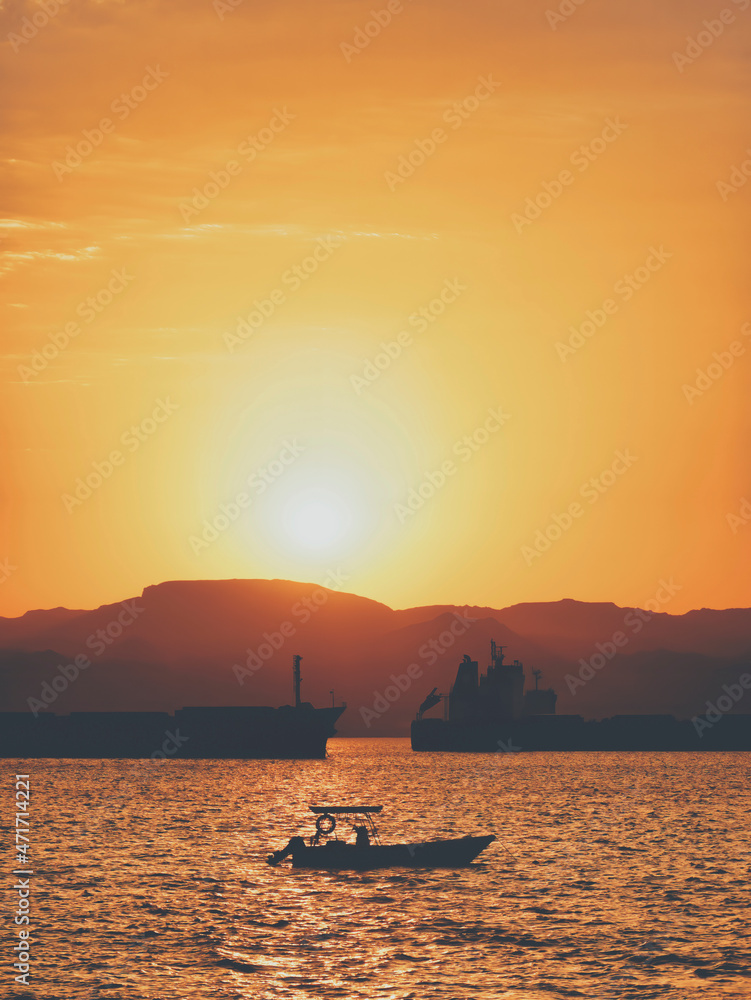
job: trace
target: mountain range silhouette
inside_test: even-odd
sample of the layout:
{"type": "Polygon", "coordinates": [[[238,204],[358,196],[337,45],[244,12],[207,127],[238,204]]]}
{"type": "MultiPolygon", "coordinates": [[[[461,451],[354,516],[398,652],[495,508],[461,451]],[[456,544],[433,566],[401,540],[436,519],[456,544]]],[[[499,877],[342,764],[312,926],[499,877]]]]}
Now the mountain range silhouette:
{"type": "MultiPolygon", "coordinates": [[[[291,655],[302,654],[303,699],[321,707],[331,703],[331,691],[349,706],[337,725],[340,735],[408,735],[410,719],[433,687],[447,694],[464,653],[487,666],[490,639],[508,646],[507,656],[524,662],[530,686],[533,668],[543,671],[542,685],[557,689],[558,713],[600,718],[618,714],[672,714],[684,719],[702,713],[723,689],[751,667],[751,609],[697,610],[682,615],[638,613],[611,603],[589,603],[572,600],[519,604],[500,609],[443,605],[394,610],[376,601],[308,583],[277,580],[227,580],[223,581],[175,581],[147,587],[141,596],[90,610],[53,609],[31,611],[18,618],[0,618],[0,697],[3,711],[25,711],[63,665],[82,657],[89,663],[49,708],[59,715],[74,711],[172,710],[190,705],[280,705],[292,702],[291,655]],[[614,634],[621,632],[628,640],[609,658],[614,634]],[[586,683],[571,685],[590,661],[586,683]],[[376,706],[378,718],[359,710],[376,706]]],[[[751,705],[740,703],[736,711],[751,713],[751,705]]]]}

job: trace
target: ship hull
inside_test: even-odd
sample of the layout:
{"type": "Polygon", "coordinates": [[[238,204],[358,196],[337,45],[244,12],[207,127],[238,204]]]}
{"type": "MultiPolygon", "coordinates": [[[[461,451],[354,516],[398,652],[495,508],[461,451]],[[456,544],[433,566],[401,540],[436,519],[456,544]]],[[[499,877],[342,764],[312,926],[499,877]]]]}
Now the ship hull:
{"type": "Polygon", "coordinates": [[[411,727],[411,746],[416,751],[473,752],[576,751],[751,751],[751,715],[727,715],[711,728],[696,727],[691,720],[677,720],[670,716],[620,716],[599,721],[587,721],[578,716],[544,715],[530,718],[488,723],[461,724],[438,719],[414,720],[411,727]]]}
{"type": "Polygon", "coordinates": [[[41,714],[35,719],[31,713],[0,713],[0,758],[115,759],[177,758],[198,759],[322,759],[326,757],[328,739],[336,734],[335,724],[344,707],[317,709],[305,704],[299,707],[185,708],[172,714],[152,712],[73,713],[67,716],[41,714]]]}
{"type": "Polygon", "coordinates": [[[359,847],[340,841],[329,841],[323,846],[308,847],[303,845],[292,852],[292,862],[295,867],[324,870],[367,870],[396,867],[425,868],[446,867],[461,867],[469,864],[496,838],[492,835],[399,845],[373,845],[366,847],[359,847]]]}

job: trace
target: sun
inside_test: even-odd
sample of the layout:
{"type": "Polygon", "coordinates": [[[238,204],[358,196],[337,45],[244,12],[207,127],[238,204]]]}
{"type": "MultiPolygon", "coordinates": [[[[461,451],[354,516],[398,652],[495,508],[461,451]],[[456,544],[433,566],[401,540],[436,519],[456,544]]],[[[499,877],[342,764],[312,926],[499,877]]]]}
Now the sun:
{"type": "Polygon", "coordinates": [[[331,491],[319,488],[310,488],[294,496],[285,504],[282,517],[284,529],[288,539],[295,545],[311,551],[319,552],[332,549],[345,539],[349,531],[352,519],[350,510],[341,497],[331,491]]]}
{"type": "Polygon", "coordinates": [[[310,440],[298,461],[289,464],[263,494],[246,522],[246,540],[257,574],[263,565],[269,575],[289,579],[312,579],[316,573],[329,572],[333,566],[352,574],[375,555],[382,558],[386,516],[390,511],[392,482],[381,470],[381,456],[385,462],[392,450],[383,445],[381,434],[371,445],[366,427],[342,420],[339,413],[336,433],[329,428],[317,428],[311,416],[305,418],[310,440]],[[367,461],[361,453],[364,440],[368,444],[367,461]],[[348,436],[342,436],[341,426],[348,426],[348,436]]]}

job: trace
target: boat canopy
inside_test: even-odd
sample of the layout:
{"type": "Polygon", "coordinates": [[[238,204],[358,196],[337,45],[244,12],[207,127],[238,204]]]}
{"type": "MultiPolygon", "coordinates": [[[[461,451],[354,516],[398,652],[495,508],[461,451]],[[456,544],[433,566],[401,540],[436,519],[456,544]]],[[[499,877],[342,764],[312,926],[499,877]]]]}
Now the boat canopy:
{"type": "Polygon", "coordinates": [[[380,813],[383,808],[382,804],[374,806],[309,806],[310,810],[315,814],[329,814],[333,815],[342,814],[361,814],[380,813]]]}

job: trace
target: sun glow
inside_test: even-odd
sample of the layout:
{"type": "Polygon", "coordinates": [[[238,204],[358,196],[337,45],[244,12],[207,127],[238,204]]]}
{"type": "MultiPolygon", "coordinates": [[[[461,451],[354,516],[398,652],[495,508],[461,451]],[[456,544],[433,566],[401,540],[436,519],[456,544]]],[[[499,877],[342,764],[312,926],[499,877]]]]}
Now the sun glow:
{"type": "Polygon", "coordinates": [[[283,524],[286,536],[292,543],[308,550],[317,551],[329,550],[345,539],[349,533],[352,519],[350,510],[341,498],[329,491],[321,489],[309,489],[289,499],[283,510],[283,524]]]}
{"type": "Polygon", "coordinates": [[[620,2],[587,6],[554,32],[536,3],[417,3],[350,63],[340,48],[354,33],[353,4],[327,2],[313,19],[304,0],[239,4],[222,20],[202,4],[107,3],[93,20],[87,4],[72,4],[14,60],[14,113],[4,127],[11,198],[2,211],[0,401],[0,616],[42,607],[88,608],[127,598],[162,580],[282,579],[321,583],[337,572],[349,591],[398,607],[449,602],[493,606],[569,598],[641,606],[672,573],[681,586],[668,611],[751,604],[748,445],[751,433],[749,348],[710,388],[705,376],[744,334],[751,312],[746,273],[751,182],[740,191],[750,93],[743,85],[748,42],[740,21],[681,73],[670,55],[703,29],[693,4],[620,2]],[[148,66],[170,75],[109,132],[97,127],[119,93],[130,93],[148,66]],[[604,494],[587,487],[626,448],[639,461],[604,494]],[[95,147],[61,178],[49,167],[86,142],[95,147]],[[454,303],[433,307],[448,281],[467,286],[454,303]],[[497,91],[470,112],[480,72],[497,91]],[[609,116],[627,129],[600,154],[609,116]],[[575,503],[583,512],[552,542],[545,527],[566,522],[575,503]],[[490,410],[512,417],[484,441],[490,410]],[[294,119],[279,132],[265,126],[285,106],[294,119]],[[236,151],[244,135],[254,137],[253,162],[236,151]],[[655,251],[667,260],[642,282],[655,251]],[[161,424],[151,416],[165,403],[175,412],[161,424]],[[129,282],[113,297],[112,280],[129,282]]]}

